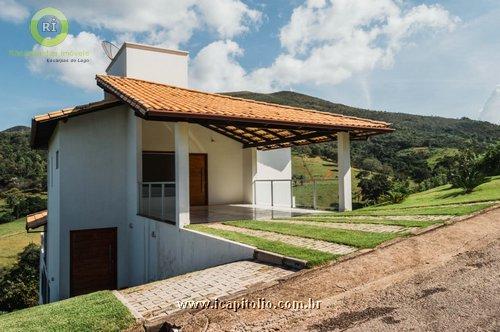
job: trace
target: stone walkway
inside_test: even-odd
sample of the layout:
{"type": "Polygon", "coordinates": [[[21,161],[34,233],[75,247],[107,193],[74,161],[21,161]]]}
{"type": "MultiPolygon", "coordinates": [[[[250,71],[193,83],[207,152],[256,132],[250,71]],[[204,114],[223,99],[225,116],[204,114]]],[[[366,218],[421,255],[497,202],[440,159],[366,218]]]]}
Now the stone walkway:
{"type": "Polygon", "coordinates": [[[133,312],[138,313],[142,318],[149,319],[168,315],[180,310],[179,302],[212,300],[242,291],[252,286],[276,280],[293,273],[294,271],[275,266],[268,265],[252,261],[239,261],[163,280],[118,291],[120,300],[133,312]]]}
{"type": "Polygon", "coordinates": [[[283,242],[292,245],[339,255],[343,255],[348,254],[357,250],[357,248],[325,241],[318,240],[270,232],[236,227],[217,223],[206,224],[211,228],[236,232],[262,238],[269,240],[283,242]]]}
{"type": "Polygon", "coordinates": [[[288,223],[292,224],[313,226],[325,228],[331,228],[353,230],[370,232],[383,233],[396,233],[401,232],[406,230],[411,231],[411,229],[400,226],[391,225],[375,224],[352,223],[344,222],[337,223],[325,222],[315,222],[295,220],[268,220],[264,222],[277,222],[288,223]]]}

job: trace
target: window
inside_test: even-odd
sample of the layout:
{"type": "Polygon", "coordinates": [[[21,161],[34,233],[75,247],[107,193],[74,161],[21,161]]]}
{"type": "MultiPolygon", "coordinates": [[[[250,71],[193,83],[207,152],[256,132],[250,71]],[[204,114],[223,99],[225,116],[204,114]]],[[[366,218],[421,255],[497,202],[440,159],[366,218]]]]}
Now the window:
{"type": "Polygon", "coordinates": [[[56,163],[55,168],[56,170],[59,169],[59,151],[56,151],[56,163]]]}
{"type": "Polygon", "coordinates": [[[53,158],[51,155],[48,166],[49,170],[48,174],[50,183],[50,187],[53,187],[53,158]]]}
{"type": "Polygon", "coordinates": [[[151,152],[143,152],[142,163],[143,182],[175,182],[175,156],[173,153],[151,152]]]}

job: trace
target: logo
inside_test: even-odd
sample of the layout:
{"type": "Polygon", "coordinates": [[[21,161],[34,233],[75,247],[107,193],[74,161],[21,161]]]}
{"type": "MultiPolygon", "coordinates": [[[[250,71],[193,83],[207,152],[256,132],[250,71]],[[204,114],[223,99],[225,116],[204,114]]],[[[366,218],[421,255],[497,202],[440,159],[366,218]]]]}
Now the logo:
{"type": "Polygon", "coordinates": [[[32,36],[36,42],[43,46],[52,47],[57,45],[64,41],[68,33],[69,26],[68,21],[63,13],[58,9],[50,7],[46,7],[36,12],[33,16],[30,23],[30,31],[32,36]]]}

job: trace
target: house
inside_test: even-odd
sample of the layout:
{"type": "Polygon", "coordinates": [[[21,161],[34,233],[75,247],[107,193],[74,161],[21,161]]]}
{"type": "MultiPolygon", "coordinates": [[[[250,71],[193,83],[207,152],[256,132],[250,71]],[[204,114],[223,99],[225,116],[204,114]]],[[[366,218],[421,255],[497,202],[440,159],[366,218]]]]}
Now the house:
{"type": "Polygon", "coordinates": [[[101,289],[122,288],[250,257],[254,254],[250,247],[204,235],[184,227],[191,222],[206,222],[224,215],[252,217],[258,207],[263,211],[292,210],[291,172],[291,146],[338,140],[340,210],[351,210],[350,141],[392,131],[388,123],[230,97],[188,89],[188,53],[125,42],[121,47],[103,75],[96,75],[97,85],[104,90],[103,100],[37,116],[32,121],[31,144],[34,149],[48,149],[48,214],[31,215],[30,223],[44,226],[41,261],[41,302],[46,303],[101,289]]]}

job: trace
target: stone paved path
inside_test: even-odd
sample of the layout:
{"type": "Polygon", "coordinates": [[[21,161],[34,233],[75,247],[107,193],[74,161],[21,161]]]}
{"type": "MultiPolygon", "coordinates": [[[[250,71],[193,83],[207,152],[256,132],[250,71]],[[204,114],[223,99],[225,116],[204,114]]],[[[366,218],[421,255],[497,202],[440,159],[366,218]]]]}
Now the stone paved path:
{"type": "Polygon", "coordinates": [[[325,241],[318,240],[289,235],[285,235],[277,233],[236,227],[217,223],[206,224],[212,228],[237,232],[270,240],[283,242],[288,244],[307,248],[330,253],[340,255],[344,255],[356,251],[357,248],[325,241]]]}
{"type": "Polygon", "coordinates": [[[407,230],[411,231],[411,229],[400,226],[393,225],[373,224],[352,223],[342,222],[337,223],[323,222],[315,222],[296,220],[268,220],[264,222],[278,222],[294,224],[302,225],[315,226],[325,228],[331,228],[353,230],[381,233],[394,233],[401,232],[407,230]]]}
{"type": "Polygon", "coordinates": [[[211,300],[239,292],[253,286],[275,280],[293,273],[295,271],[251,261],[239,261],[159,281],[125,289],[119,291],[125,305],[144,318],[149,319],[167,315],[180,310],[178,301],[198,301],[211,300]]]}

